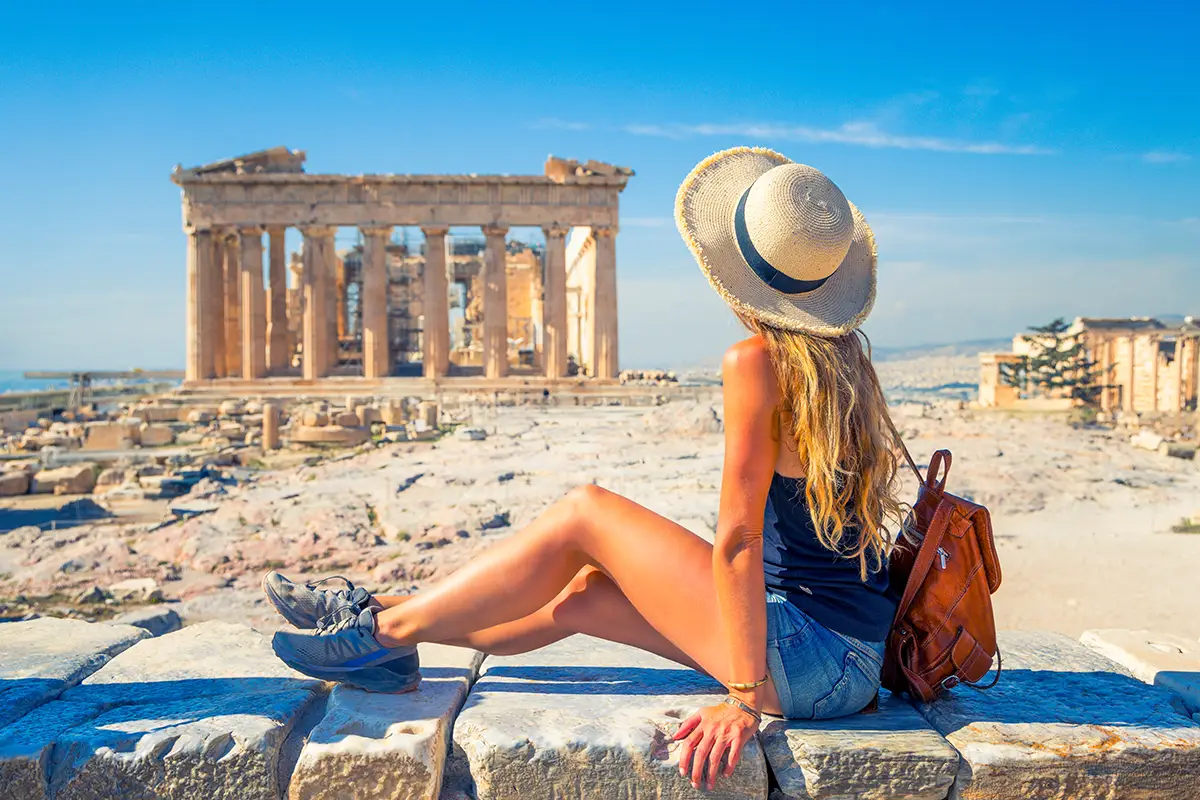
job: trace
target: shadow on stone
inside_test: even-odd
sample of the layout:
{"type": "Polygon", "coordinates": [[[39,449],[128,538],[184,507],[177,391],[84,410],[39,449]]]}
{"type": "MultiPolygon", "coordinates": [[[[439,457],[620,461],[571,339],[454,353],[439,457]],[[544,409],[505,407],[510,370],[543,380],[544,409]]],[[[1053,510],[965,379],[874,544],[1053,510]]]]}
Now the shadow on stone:
{"type": "MultiPolygon", "coordinates": [[[[1137,679],[1117,672],[1093,671],[1048,671],[1025,669],[1005,669],[997,686],[986,691],[960,687],[929,706],[940,719],[953,720],[942,731],[945,736],[977,723],[1012,724],[1055,724],[1118,727],[1138,727],[1172,721],[1164,716],[1163,703],[1152,702],[1146,693],[1155,691],[1137,679]],[[1103,702],[1107,698],[1125,698],[1125,702],[1103,702]]],[[[1178,722],[1185,727],[1194,724],[1180,712],[1178,722]]]]}
{"type": "Polygon", "coordinates": [[[510,692],[526,694],[559,694],[653,696],[668,693],[674,695],[708,695],[723,691],[722,685],[706,675],[685,668],[673,669],[661,669],[640,667],[597,667],[589,666],[567,667],[541,666],[487,666],[489,681],[487,692],[510,692]]]}
{"type": "Polygon", "coordinates": [[[0,532],[27,526],[46,528],[53,526],[63,528],[112,517],[112,513],[89,498],[83,498],[64,503],[57,507],[24,509],[0,509],[0,532]]]}

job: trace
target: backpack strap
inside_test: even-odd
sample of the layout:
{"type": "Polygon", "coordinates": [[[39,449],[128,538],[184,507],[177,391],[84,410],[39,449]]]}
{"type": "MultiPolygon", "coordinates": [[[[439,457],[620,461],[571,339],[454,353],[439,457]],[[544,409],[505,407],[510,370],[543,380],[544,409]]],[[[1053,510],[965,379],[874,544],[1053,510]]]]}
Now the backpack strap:
{"type": "Polygon", "coordinates": [[[932,566],[943,539],[949,527],[949,517],[952,504],[943,500],[937,507],[910,571],[902,598],[898,606],[894,619],[898,621],[903,619],[915,598],[916,591],[924,582],[932,566]]]}

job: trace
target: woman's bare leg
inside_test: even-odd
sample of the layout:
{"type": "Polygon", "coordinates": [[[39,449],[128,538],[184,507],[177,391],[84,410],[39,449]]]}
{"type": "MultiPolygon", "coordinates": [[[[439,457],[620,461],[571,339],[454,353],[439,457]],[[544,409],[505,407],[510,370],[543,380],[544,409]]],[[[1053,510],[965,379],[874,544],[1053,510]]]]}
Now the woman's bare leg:
{"type": "MultiPolygon", "coordinates": [[[[716,623],[718,611],[712,572],[711,545],[680,526],[620,496],[592,485],[573,491],[522,532],[493,546],[440,584],[377,613],[377,640],[389,647],[426,641],[461,644],[494,651],[497,647],[533,649],[577,631],[637,646],[699,669],[724,682],[754,679],[728,674],[728,649],[716,623]]],[[[774,688],[768,683],[765,710],[778,711],[774,688]]]]}
{"type": "MultiPolygon", "coordinates": [[[[528,652],[551,644],[576,633],[581,633],[620,642],[652,652],[691,668],[703,671],[694,661],[654,630],[636,610],[612,580],[594,567],[586,567],[549,603],[526,617],[469,633],[463,636],[438,643],[475,649],[493,655],[508,655],[528,652]]],[[[373,598],[381,608],[390,608],[413,599],[415,595],[405,596],[377,596],[373,598]]]]}

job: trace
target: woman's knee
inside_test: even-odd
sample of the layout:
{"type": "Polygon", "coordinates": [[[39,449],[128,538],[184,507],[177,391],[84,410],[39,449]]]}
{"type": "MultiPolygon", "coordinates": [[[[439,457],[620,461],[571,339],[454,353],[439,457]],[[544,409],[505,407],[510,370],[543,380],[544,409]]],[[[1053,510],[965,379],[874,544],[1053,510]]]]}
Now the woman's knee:
{"type": "Polygon", "coordinates": [[[552,510],[561,517],[557,520],[567,532],[575,534],[581,533],[601,514],[601,508],[611,493],[607,490],[593,484],[584,484],[570,490],[552,510]]]}
{"type": "Polygon", "coordinates": [[[617,587],[602,570],[589,566],[580,570],[558,596],[555,600],[551,612],[555,625],[573,633],[586,632],[589,621],[593,621],[600,609],[604,597],[617,587]]]}

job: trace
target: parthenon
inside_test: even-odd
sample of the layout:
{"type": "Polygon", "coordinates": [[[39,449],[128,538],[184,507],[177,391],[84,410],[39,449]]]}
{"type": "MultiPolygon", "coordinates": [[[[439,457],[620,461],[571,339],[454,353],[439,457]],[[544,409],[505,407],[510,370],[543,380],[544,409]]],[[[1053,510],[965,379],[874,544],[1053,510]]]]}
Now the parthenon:
{"type": "Polygon", "coordinates": [[[254,381],[277,377],[314,381],[334,375],[375,379],[407,374],[411,364],[427,379],[477,374],[492,379],[515,375],[555,379],[577,374],[602,380],[618,377],[618,344],[615,237],[618,229],[618,200],[633,170],[594,161],[584,163],[549,157],[542,175],[336,175],[304,173],[305,152],[279,147],[198,167],[177,167],[170,178],[182,189],[183,228],[188,237],[186,382],[194,386],[213,379],[254,381]],[[510,227],[540,227],[545,244],[528,245],[506,240],[510,227]],[[303,247],[290,266],[294,284],[289,295],[286,228],[298,228],[303,247]],[[339,254],[333,238],[341,225],[358,229],[360,244],[339,254]],[[417,247],[393,241],[393,231],[419,227],[425,240],[417,247]],[[451,339],[451,295],[462,310],[454,348],[451,339]],[[450,229],[479,228],[483,237],[473,250],[470,238],[450,229]],[[511,282],[524,291],[513,296],[511,282]]]}

